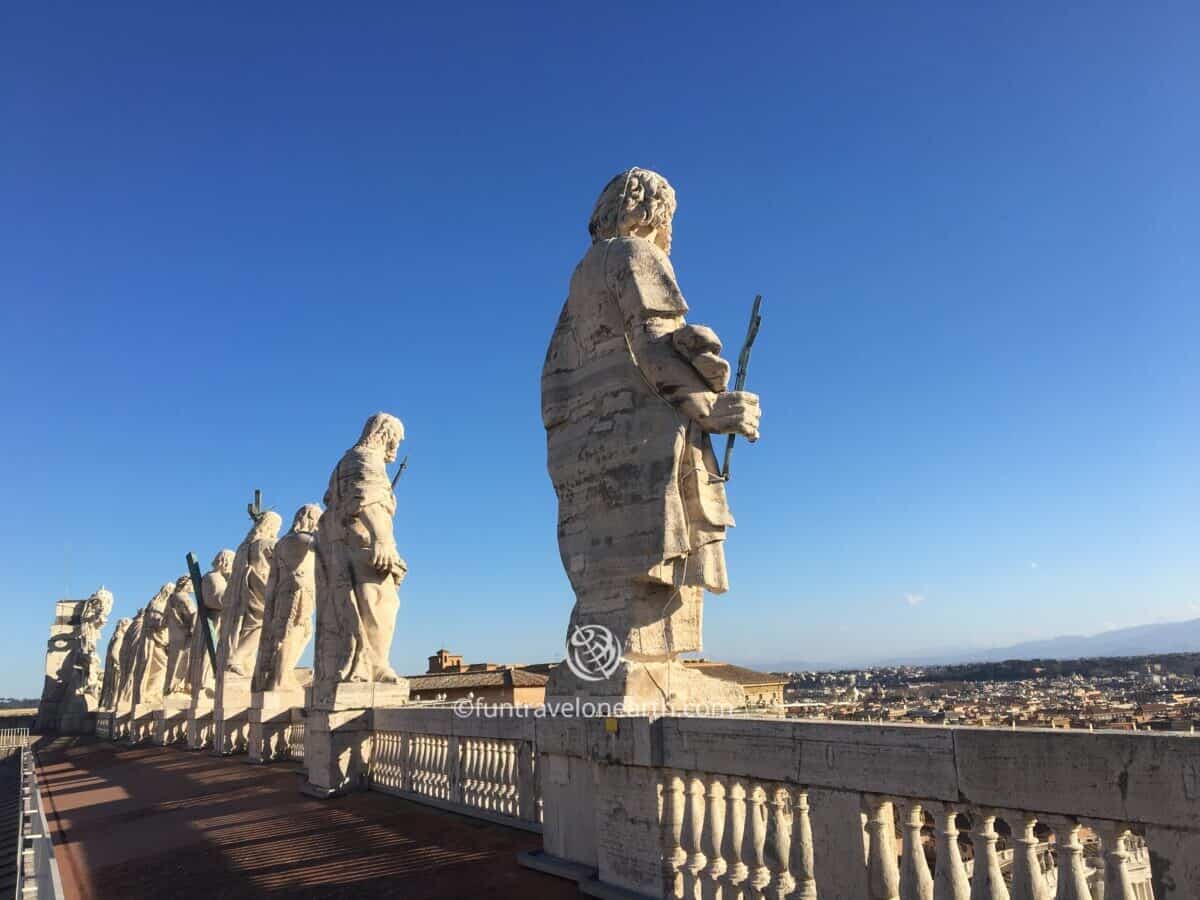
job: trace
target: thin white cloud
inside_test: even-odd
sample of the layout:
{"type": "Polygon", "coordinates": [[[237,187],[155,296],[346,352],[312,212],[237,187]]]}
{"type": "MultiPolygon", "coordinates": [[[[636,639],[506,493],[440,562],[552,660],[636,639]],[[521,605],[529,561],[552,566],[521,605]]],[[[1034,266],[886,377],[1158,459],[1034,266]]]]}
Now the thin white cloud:
{"type": "Polygon", "coordinates": [[[904,602],[911,607],[916,607],[924,602],[925,598],[922,594],[912,593],[908,593],[904,595],[904,602]]]}
{"type": "Polygon", "coordinates": [[[1039,563],[1035,561],[1029,561],[1029,567],[1031,570],[1035,570],[1039,569],[1039,563]]]}

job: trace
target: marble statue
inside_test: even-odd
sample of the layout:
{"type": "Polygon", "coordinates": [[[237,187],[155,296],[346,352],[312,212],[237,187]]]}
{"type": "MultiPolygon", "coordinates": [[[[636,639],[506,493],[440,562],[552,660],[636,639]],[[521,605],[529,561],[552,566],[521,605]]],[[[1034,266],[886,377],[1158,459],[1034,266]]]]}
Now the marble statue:
{"type": "Polygon", "coordinates": [[[99,704],[100,709],[112,709],[115,705],[120,680],[121,668],[120,662],[123,649],[124,640],[132,622],[132,618],[124,617],[118,620],[107,648],[105,665],[99,704]]]}
{"type": "Polygon", "coordinates": [[[44,683],[35,724],[36,731],[78,734],[94,732],[96,725],[95,711],[99,708],[102,672],[97,647],[101,632],[112,609],[113,597],[106,589],[100,588],[85,600],[63,600],[55,603],[55,613],[47,646],[44,683]]]}
{"type": "Polygon", "coordinates": [[[757,440],[760,409],[756,394],[728,390],[729,365],[719,355],[721,344],[711,329],[686,324],[687,307],[669,258],[676,201],[674,191],[662,175],[636,167],[615,177],[602,191],[589,222],[592,245],[577,267],[549,346],[542,374],[542,418],[547,433],[548,467],[558,500],[558,537],[561,558],[576,597],[568,631],[568,644],[590,626],[601,626],[613,635],[624,656],[619,669],[602,682],[579,679],[566,665],[554,669],[547,696],[595,695],[662,706],[693,700],[736,702],[739,690],[681,665],[678,654],[700,650],[703,592],[721,593],[729,588],[722,545],[732,520],[710,434],[736,434],[757,440]]]}
{"type": "Polygon", "coordinates": [[[112,610],[114,600],[111,592],[101,587],[85,601],[80,613],[79,642],[73,676],[68,683],[68,693],[88,697],[93,707],[98,706],[102,683],[97,647],[102,630],[112,610]]]}
{"type": "MultiPolygon", "coordinates": [[[[203,576],[197,598],[198,610],[190,648],[188,683],[193,696],[211,695],[215,686],[211,662],[204,635],[204,627],[211,627],[214,635],[218,634],[221,610],[228,579],[232,571],[235,554],[233,550],[223,549],[212,560],[212,569],[203,576]]],[[[213,640],[215,648],[219,638],[213,640]]]]}
{"type": "Polygon", "coordinates": [[[140,609],[133,617],[122,644],[119,657],[120,669],[117,685],[116,706],[127,709],[132,703],[137,662],[140,657],[145,617],[145,609],[140,609]]]}
{"type": "Polygon", "coordinates": [[[266,585],[270,570],[271,556],[282,520],[278,514],[267,510],[253,525],[236,552],[227,588],[222,601],[220,644],[218,651],[218,665],[235,674],[248,677],[251,673],[256,658],[258,642],[260,638],[266,585]]]}
{"type": "Polygon", "coordinates": [[[134,675],[135,679],[133,702],[136,707],[152,706],[162,700],[165,688],[168,642],[167,618],[168,602],[175,589],[175,583],[170,582],[163,585],[147,606],[143,622],[140,653],[134,675]]]}
{"type": "Polygon", "coordinates": [[[189,694],[188,678],[192,635],[196,622],[196,609],[191,597],[192,585],[190,576],[183,576],[176,581],[168,600],[166,613],[167,651],[165,694],[189,694]]]}
{"type": "Polygon", "coordinates": [[[388,662],[399,605],[398,587],[406,575],[407,565],[398,554],[393,532],[395,500],[385,464],[395,461],[405,428],[397,417],[382,412],[369,417],[356,444],[345,453],[331,474],[324,502],[326,508],[317,537],[317,643],[314,660],[314,683],[362,682],[395,684],[401,681],[388,662]]]}
{"type": "Polygon", "coordinates": [[[266,590],[266,600],[263,621],[263,638],[260,642],[252,690],[261,691],[299,688],[293,669],[312,636],[312,619],[315,608],[314,546],[322,509],[316,504],[306,504],[296,512],[290,531],[274,545],[272,566],[266,590]]]}

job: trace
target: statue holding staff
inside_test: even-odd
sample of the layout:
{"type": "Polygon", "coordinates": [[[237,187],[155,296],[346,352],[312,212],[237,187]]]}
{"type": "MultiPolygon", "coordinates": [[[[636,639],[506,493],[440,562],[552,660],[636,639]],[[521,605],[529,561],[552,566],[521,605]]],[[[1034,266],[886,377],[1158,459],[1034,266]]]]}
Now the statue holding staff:
{"type": "Polygon", "coordinates": [[[314,546],[322,512],[318,505],[306,504],[296,512],[290,531],[275,544],[271,571],[266,590],[266,601],[263,622],[263,637],[259,645],[258,656],[252,690],[259,691],[300,688],[294,676],[294,668],[312,636],[312,619],[315,608],[315,575],[314,546]]]}
{"type": "Polygon", "coordinates": [[[547,434],[548,468],[558,500],[558,537],[561,558],[576,597],[567,634],[568,643],[584,629],[607,629],[623,656],[620,672],[594,687],[562,665],[552,673],[547,696],[598,694],[662,705],[685,699],[728,696],[723,685],[676,662],[679,653],[701,650],[703,593],[722,593],[729,588],[723,548],[727,528],[734,524],[710,434],[737,434],[756,440],[761,410],[756,394],[728,389],[730,365],[720,357],[721,343],[712,329],[686,324],[687,307],[669,258],[676,194],[663,176],[636,167],[613,178],[600,194],[589,223],[592,245],[576,269],[548,349],[542,375],[542,417],[547,434]]]}

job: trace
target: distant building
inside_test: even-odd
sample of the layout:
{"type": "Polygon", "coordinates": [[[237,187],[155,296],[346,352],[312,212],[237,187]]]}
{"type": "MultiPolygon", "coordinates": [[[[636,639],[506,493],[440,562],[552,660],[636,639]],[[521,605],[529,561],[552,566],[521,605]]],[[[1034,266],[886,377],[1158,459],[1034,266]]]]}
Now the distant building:
{"type": "Polygon", "coordinates": [[[739,684],[745,692],[748,706],[753,707],[783,706],[784,701],[784,689],[788,683],[788,676],[783,674],[765,673],[734,665],[701,659],[683,661],[689,667],[702,670],[706,675],[739,684]]]}
{"type": "Polygon", "coordinates": [[[491,663],[464,664],[463,657],[442,648],[429,658],[428,670],[426,674],[409,676],[410,698],[414,701],[454,701],[466,698],[490,703],[536,706],[543,704],[549,675],[529,669],[548,670],[549,666],[526,667],[491,663]]]}

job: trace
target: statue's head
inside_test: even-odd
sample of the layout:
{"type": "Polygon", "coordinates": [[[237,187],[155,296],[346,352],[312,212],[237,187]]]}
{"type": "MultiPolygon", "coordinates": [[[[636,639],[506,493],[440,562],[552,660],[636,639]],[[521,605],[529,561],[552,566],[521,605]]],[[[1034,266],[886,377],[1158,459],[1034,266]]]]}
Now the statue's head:
{"type": "Polygon", "coordinates": [[[395,462],[399,446],[405,437],[404,427],[400,420],[394,416],[384,412],[380,412],[371,416],[366,422],[356,446],[382,449],[386,462],[395,462]]]}
{"type": "Polygon", "coordinates": [[[213,559],[211,565],[213,570],[226,576],[231,575],[235,555],[235,551],[228,549],[222,549],[213,559]]]}
{"type": "Polygon", "coordinates": [[[268,510],[262,514],[252,527],[250,534],[252,539],[273,539],[277,538],[282,522],[281,516],[273,510],[268,510]]]}
{"type": "Polygon", "coordinates": [[[139,625],[145,613],[145,609],[143,608],[138,610],[133,618],[133,622],[130,624],[138,623],[139,625]]]}
{"type": "Polygon", "coordinates": [[[128,629],[132,623],[132,619],[128,617],[121,617],[116,623],[114,631],[114,638],[122,636],[128,629]]]}
{"type": "Polygon", "coordinates": [[[174,592],[179,593],[190,592],[192,589],[192,584],[190,575],[184,575],[177,579],[174,585],[174,592]]]}
{"type": "Polygon", "coordinates": [[[589,224],[589,230],[593,243],[616,237],[636,236],[651,240],[668,254],[671,248],[672,221],[676,208],[676,198],[674,190],[664,177],[652,171],[635,167],[617,175],[606,185],[595,205],[589,224]]]}
{"type": "Polygon", "coordinates": [[[321,507],[316,504],[305,504],[296,511],[291,528],[292,532],[300,532],[311,533],[316,531],[322,512],[321,507]]]}
{"type": "Polygon", "coordinates": [[[168,582],[163,585],[153,600],[160,603],[169,597],[175,591],[175,582],[168,582]]]}
{"type": "Polygon", "coordinates": [[[88,598],[87,605],[95,612],[99,614],[102,618],[106,618],[111,611],[113,606],[114,600],[113,594],[105,588],[101,587],[88,598]]]}

